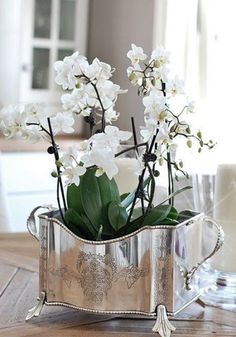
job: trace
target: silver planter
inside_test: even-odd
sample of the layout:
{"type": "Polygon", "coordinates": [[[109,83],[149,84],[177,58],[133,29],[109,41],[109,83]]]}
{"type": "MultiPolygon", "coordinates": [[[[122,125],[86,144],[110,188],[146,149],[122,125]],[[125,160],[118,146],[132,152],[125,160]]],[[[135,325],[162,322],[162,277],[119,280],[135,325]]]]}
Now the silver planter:
{"type": "Polygon", "coordinates": [[[39,228],[37,228],[35,220],[35,212],[41,207],[38,207],[32,211],[27,223],[30,233],[40,241],[39,286],[39,302],[28,314],[27,319],[38,316],[44,304],[49,305],[61,305],[95,313],[129,315],[139,315],[152,316],[157,318],[153,331],[159,332],[161,336],[170,336],[171,331],[175,329],[168,320],[167,315],[172,316],[179,312],[188,305],[198,299],[201,294],[201,286],[199,274],[199,267],[220,248],[223,242],[223,232],[220,226],[203,214],[199,214],[175,226],[146,226],[131,234],[120,238],[106,241],[90,241],[79,238],[58,220],[54,218],[55,212],[50,212],[39,215],[39,228]],[[206,249],[203,244],[203,233],[206,233],[206,228],[212,232],[216,229],[216,243],[212,251],[203,256],[206,249]]]}

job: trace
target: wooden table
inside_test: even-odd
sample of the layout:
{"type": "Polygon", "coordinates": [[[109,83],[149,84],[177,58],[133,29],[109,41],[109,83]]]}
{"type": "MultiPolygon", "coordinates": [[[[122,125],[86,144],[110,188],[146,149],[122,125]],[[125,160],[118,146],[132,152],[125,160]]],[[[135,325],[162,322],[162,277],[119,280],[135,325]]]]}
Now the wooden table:
{"type": "MultiPolygon", "coordinates": [[[[0,337],[86,337],[103,336],[126,337],[132,337],[136,336],[145,337],[158,336],[150,331],[155,321],[148,319],[129,319],[89,314],[70,309],[58,307],[44,307],[40,316],[26,323],[24,319],[27,313],[28,309],[36,304],[38,281],[38,265],[37,261],[38,251],[38,243],[28,234],[4,234],[0,236],[0,337]]],[[[209,307],[203,308],[194,303],[173,320],[176,327],[176,332],[171,336],[183,336],[187,337],[192,336],[236,336],[236,313],[231,312],[209,307]]]]}

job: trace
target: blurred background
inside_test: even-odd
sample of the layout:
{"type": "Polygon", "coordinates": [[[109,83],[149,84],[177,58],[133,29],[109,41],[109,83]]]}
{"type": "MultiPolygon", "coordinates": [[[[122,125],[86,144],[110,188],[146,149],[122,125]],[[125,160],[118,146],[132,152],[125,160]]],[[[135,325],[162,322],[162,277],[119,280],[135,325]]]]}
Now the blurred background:
{"type": "MultiPolygon", "coordinates": [[[[190,159],[189,152],[181,152],[186,168],[189,172],[213,176],[219,163],[230,162],[234,163],[235,108],[234,104],[236,69],[235,63],[236,51],[234,32],[236,5],[235,0],[118,0],[0,0],[0,106],[17,103],[42,103],[49,109],[61,110],[60,99],[61,92],[54,82],[54,62],[78,50],[92,60],[95,56],[116,68],[113,80],[124,89],[129,89],[129,93],[120,97],[117,103],[117,109],[121,114],[118,124],[124,130],[130,130],[130,117],[134,115],[137,127],[143,124],[143,110],[142,100],[137,95],[136,88],[131,87],[126,75],[126,68],[130,65],[126,55],[132,42],[144,48],[145,53],[149,54],[156,46],[163,45],[171,52],[171,60],[176,73],[186,81],[186,92],[196,103],[196,115],[193,116],[194,122],[203,132],[207,139],[211,138],[218,143],[214,150],[198,155],[196,149],[190,159]]],[[[29,145],[17,140],[6,141],[0,137],[0,231],[24,231],[26,218],[33,207],[41,204],[52,203],[56,206],[55,195],[55,180],[49,176],[53,166],[53,161],[46,152],[46,144],[29,145]]],[[[58,141],[62,149],[86,136],[82,119],[78,124],[78,132],[70,137],[61,135],[58,141]]]]}

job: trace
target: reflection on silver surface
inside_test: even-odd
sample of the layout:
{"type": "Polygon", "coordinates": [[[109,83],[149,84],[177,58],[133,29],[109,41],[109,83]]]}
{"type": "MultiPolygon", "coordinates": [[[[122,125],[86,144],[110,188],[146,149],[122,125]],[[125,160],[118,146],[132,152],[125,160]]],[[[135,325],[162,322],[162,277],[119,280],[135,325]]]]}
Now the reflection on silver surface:
{"type": "Polygon", "coordinates": [[[202,241],[203,225],[205,225],[205,216],[200,214],[176,226],[147,226],[127,236],[113,240],[96,242],[82,239],[73,234],[61,223],[53,217],[53,211],[39,216],[40,220],[40,292],[45,291],[47,295],[46,304],[60,304],[94,312],[127,313],[136,313],[150,315],[156,314],[156,309],[159,304],[164,304],[169,314],[174,314],[188,304],[197,299],[200,295],[201,287],[198,267],[204,258],[202,251],[202,241]],[[187,286],[187,274],[192,274],[188,280],[191,284],[191,288],[187,286]]]}

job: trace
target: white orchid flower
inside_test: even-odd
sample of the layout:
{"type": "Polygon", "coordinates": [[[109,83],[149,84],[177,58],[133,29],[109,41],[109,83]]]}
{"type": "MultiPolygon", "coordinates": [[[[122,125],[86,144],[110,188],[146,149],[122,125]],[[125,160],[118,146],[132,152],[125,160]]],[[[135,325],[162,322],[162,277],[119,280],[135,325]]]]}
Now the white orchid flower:
{"type": "Polygon", "coordinates": [[[104,152],[102,149],[101,151],[95,150],[91,151],[91,155],[93,160],[95,164],[98,168],[95,175],[98,177],[104,173],[106,173],[107,177],[111,180],[118,172],[118,167],[115,162],[114,157],[114,156],[110,150],[111,149],[104,149],[104,152]],[[109,157],[109,161],[108,159],[109,157]]]}
{"type": "Polygon", "coordinates": [[[171,159],[174,161],[176,153],[177,145],[178,144],[174,143],[168,126],[167,123],[164,122],[159,125],[159,131],[157,135],[156,140],[158,144],[158,147],[162,148],[162,145],[165,146],[166,150],[168,149],[168,151],[171,155],[171,159]]]}
{"type": "Polygon", "coordinates": [[[85,67],[88,64],[85,57],[78,54],[80,53],[76,52],[70,56],[64,58],[63,61],[59,61],[55,62],[54,67],[56,71],[57,75],[55,79],[56,83],[60,85],[62,85],[63,90],[69,89],[73,89],[76,85],[78,81],[77,76],[82,74],[81,69],[81,67],[85,67]]]}
{"type": "Polygon", "coordinates": [[[115,157],[113,152],[111,148],[107,147],[104,148],[96,147],[94,148],[93,148],[87,153],[81,157],[81,161],[85,164],[86,167],[93,166],[93,165],[97,166],[96,177],[100,176],[104,173],[106,173],[107,177],[111,180],[118,172],[118,168],[115,161],[115,157]]]}
{"type": "Polygon", "coordinates": [[[139,64],[135,64],[132,68],[131,66],[127,68],[127,75],[130,81],[133,85],[141,85],[144,75],[141,71],[142,69],[139,64]]]}
{"type": "Polygon", "coordinates": [[[158,67],[158,68],[163,66],[169,63],[170,52],[166,50],[163,46],[159,46],[161,47],[157,48],[152,52],[151,57],[152,60],[155,60],[155,62],[154,66],[158,67]]]}
{"type": "Polygon", "coordinates": [[[51,118],[51,123],[54,134],[56,134],[60,132],[69,133],[75,132],[74,131],[74,129],[72,127],[75,121],[71,113],[67,112],[58,112],[55,117],[51,118]]]}
{"type": "Polygon", "coordinates": [[[30,123],[34,123],[45,124],[45,122],[48,117],[52,117],[52,113],[48,111],[45,110],[47,109],[43,106],[38,104],[27,104],[24,109],[27,116],[27,122],[30,123]]]}
{"type": "Polygon", "coordinates": [[[105,119],[106,123],[111,124],[112,122],[117,120],[120,114],[121,113],[116,112],[113,108],[113,106],[111,107],[105,111],[105,119]]]}
{"type": "Polygon", "coordinates": [[[73,146],[69,147],[66,152],[64,152],[60,159],[60,161],[63,165],[65,167],[73,167],[74,165],[77,161],[79,153],[74,144],[73,146]]]}
{"type": "Polygon", "coordinates": [[[158,132],[156,138],[156,142],[159,143],[164,144],[168,144],[172,142],[171,138],[170,137],[170,131],[168,127],[167,123],[163,122],[158,127],[158,132]]]}
{"type": "Polygon", "coordinates": [[[106,63],[102,62],[97,58],[95,58],[91,64],[85,68],[83,70],[85,75],[91,80],[98,79],[96,80],[103,79],[109,79],[112,75],[112,69],[110,65],[106,63]]]}
{"type": "Polygon", "coordinates": [[[168,76],[169,70],[166,66],[162,66],[164,67],[156,68],[154,67],[152,71],[151,73],[150,71],[150,77],[154,78],[155,80],[155,85],[152,86],[158,89],[161,90],[161,82],[166,83],[168,80],[168,76]]]}
{"type": "Polygon", "coordinates": [[[11,138],[17,135],[21,137],[26,141],[33,143],[41,141],[49,140],[48,134],[42,130],[42,126],[47,127],[47,117],[51,117],[51,113],[46,113],[42,107],[30,104],[25,106],[23,105],[11,105],[1,110],[0,115],[1,122],[0,127],[0,131],[7,137],[11,138]]]}
{"type": "Polygon", "coordinates": [[[151,117],[157,121],[162,121],[166,118],[167,114],[166,108],[166,98],[162,95],[161,95],[159,91],[155,90],[152,90],[149,95],[144,97],[143,99],[143,103],[145,107],[145,109],[144,113],[146,114],[150,114],[150,118],[151,117]]]}
{"type": "Polygon", "coordinates": [[[69,185],[74,184],[77,186],[79,185],[80,181],[80,176],[84,175],[86,171],[86,168],[83,166],[79,166],[79,165],[75,167],[70,167],[66,169],[62,172],[62,175],[66,177],[65,185],[69,185]]]}
{"type": "Polygon", "coordinates": [[[21,129],[21,135],[24,140],[34,144],[42,141],[42,142],[46,141],[50,142],[50,138],[48,134],[42,131],[40,127],[35,125],[30,125],[32,126],[28,126],[21,129]]]}
{"type": "Polygon", "coordinates": [[[67,110],[72,112],[79,113],[83,110],[87,108],[88,104],[87,101],[88,95],[84,90],[84,88],[79,88],[81,89],[75,89],[69,94],[65,94],[61,96],[61,100],[63,105],[63,109],[67,110]]]}
{"type": "Polygon", "coordinates": [[[81,109],[81,115],[85,117],[87,117],[91,115],[92,109],[89,107],[85,107],[81,109]]]}
{"type": "Polygon", "coordinates": [[[131,47],[132,49],[128,51],[127,56],[131,61],[132,65],[138,64],[140,60],[144,61],[147,57],[147,55],[143,52],[143,48],[142,47],[138,47],[134,44],[131,44],[131,47]]]}
{"type": "Polygon", "coordinates": [[[21,135],[22,133],[22,129],[26,127],[26,122],[27,116],[25,112],[25,107],[22,105],[9,105],[9,106],[1,110],[0,114],[1,124],[1,130],[3,134],[9,138],[11,138],[15,136],[16,135],[21,135]]]}
{"type": "Polygon", "coordinates": [[[168,93],[173,96],[176,96],[178,94],[183,94],[185,93],[184,88],[184,81],[180,80],[177,75],[173,80],[168,81],[166,84],[166,93],[168,93]]]}
{"type": "Polygon", "coordinates": [[[122,131],[117,127],[111,126],[105,126],[105,132],[95,134],[83,145],[86,146],[86,150],[85,154],[81,158],[81,160],[87,168],[94,165],[98,167],[96,174],[98,176],[104,173],[106,173],[109,179],[112,179],[118,172],[118,168],[115,161],[115,154],[117,150],[120,145],[120,141],[125,141],[129,139],[132,135],[130,132],[122,131]]]}
{"type": "Polygon", "coordinates": [[[74,75],[73,69],[71,64],[66,64],[62,61],[57,61],[54,66],[55,69],[57,73],[57,75],[55,79],[55,82],[59,85],[61,85],[64,90],[68,89],[72,89],[76,86],[77,80],[77,79],[74,75]]]}
{"type": "Polygon", "coordinates": [[[105,129],[105,134],[106,134],[112,138],[115,138],[119,140],[120,141],[126,141],[131,138],[132,134],[131,132],[127,131],[123,131],[118,128],[119,127],[111,126],[106,126],[105,129]]]}
{"type": "Polygon", "coordinates": [[[94,149],[110,148],[110,149],[113,153],[113,154],[117,153],[121,141],[127,141],[132,135],[132,133],[127,131],[122,131],[117,127],[108,125],[107,127],[106,125],[104,132],[95,134],[87,140],[87,151],[94,149]]]}
{"type": "Polygon", "coordinates": [[[99,94],[100,97],[103,102],[106,100],[110,101],[110,105],[106,105],[105,109],[106,108],[110,108],[109,107],[114,101],[116,101],[118,95],[121,94],[125,93],[128,91],[126,90],[121,90],[119,85],[114,84],[112,81],[108,80],[101,80],[97,81],[97,87],[99,94]]]}

